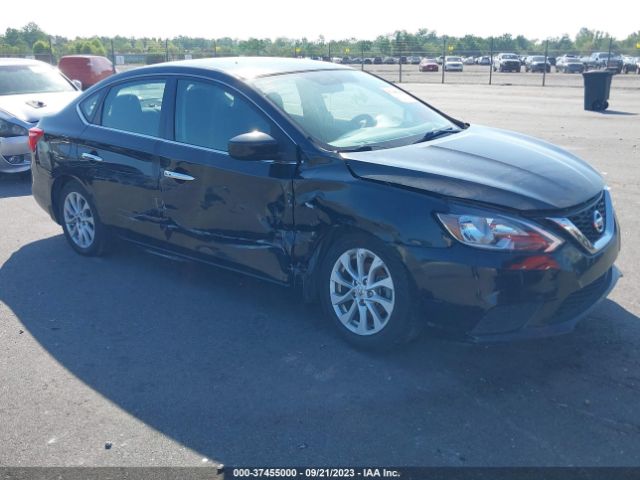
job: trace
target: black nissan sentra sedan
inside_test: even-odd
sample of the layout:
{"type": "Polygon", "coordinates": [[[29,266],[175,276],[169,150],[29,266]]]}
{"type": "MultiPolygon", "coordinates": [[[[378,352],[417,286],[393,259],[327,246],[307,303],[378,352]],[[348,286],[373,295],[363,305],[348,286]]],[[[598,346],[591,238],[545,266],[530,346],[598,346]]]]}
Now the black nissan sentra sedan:
{"type": "Polygon", "coordinates": [[[413,338],[424,324],[455,330],[479,341],[542,336],[567,332],[614,287],[619,275],[614,263],[620,248],[620,235],[609,192],[598,173],[579,158],[555,146],[522,134],[463,123],[437,110],[403,90],[372,75],[340,65],[296,59],[222,58],[167,63],[118,74],[94,86],[56,115],[45,118],[29,132],[33,156],[33,192],[37,201],[63,229],[70,246],[81,255],[100,255],[115,236],[162,254],[201,261],[294,287],[309,301],[317,299],[343,336],[362,348],[387,348],[413,338]]]}

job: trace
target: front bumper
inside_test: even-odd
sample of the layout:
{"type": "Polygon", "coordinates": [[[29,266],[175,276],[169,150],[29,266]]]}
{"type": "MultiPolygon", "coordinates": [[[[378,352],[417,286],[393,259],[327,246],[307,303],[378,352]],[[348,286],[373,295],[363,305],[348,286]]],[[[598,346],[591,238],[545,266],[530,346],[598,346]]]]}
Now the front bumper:
{"type": "Polygon", "coordinates": [[[28,137],[24,136],[18,137],[0,137],[0,173],[16,173],[28,171],[30,167],[31,158],[28,145],[28,137]]]}
{"type": "Polygon", "coordinates": [[[531,64],[529,68],[531,72],[544,72],[546,69],[546,72],[550,72],[550,66],[546,66],[546,68],[544,64],[531,64]]]}
{"type": "MultiPolygon", "coordinates": [[[[480,342],[505,341],[510,340],[540,338],[559,335],[571,332],[580,320],[586,317],[613,290],[622,274],[618,268],[614,265],[602,276],[590,284],[568,295],[551,314],[543,315],[536,319],[535,310],[533,312],[529,310],[530,305],[523,305],[518,308],[496,309],[484,317],[472,331],[468,332],[470,339],[480,342]],[[502,320],[498,318],[505,313],[518,316],[523,323],[516,331],[492,333],[495,328],[494,322],[502,320]]],[[[535,308],[542,310],[542,304],[538,304],[535,308]]]]}
{"type": "Polygon", "coordinates": [[[503,71],[509,71],[520,72],[521,68],[521,64],[519,63],[502,63],[501,67],[503,71]]]}
{"type": "Polygon", "coordinates": [[[427,322],[433,326],[465,335],[475,341],[492,341],[542,337],[567,333],[599,303],[615,286],[621,274],[614,265],[620,248],[620,233],[616,222],[614,233],[608,244],[595,254],[590,254],[574,241],[567,238],[565,244],[554,253],[537,256],[482,251],[456,243],[445,249],[422,249],[418,247],[407,247],[403,254],[422,300],[427,322]]]}
{"type": "Polygon", "coordinates": [[[564,67],[564,71],[565,70],[571,73],[581,73],[585,70],[583,65],[573,64],[569,64],[564,67]]]}

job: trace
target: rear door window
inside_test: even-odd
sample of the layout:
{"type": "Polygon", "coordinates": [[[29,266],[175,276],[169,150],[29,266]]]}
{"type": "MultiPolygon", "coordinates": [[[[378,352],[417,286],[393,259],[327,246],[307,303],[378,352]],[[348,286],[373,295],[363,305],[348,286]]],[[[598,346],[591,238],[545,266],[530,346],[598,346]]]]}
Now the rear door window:
{"type": "Polygon", "coordinates": [[[133,133],[142,134],[155,137],[160,137],[160,121],[166,84],[165,80],[155,80],[139,81],[121,84],[112,88],[105,99],[102,110],[102,126],[133,133]]]}

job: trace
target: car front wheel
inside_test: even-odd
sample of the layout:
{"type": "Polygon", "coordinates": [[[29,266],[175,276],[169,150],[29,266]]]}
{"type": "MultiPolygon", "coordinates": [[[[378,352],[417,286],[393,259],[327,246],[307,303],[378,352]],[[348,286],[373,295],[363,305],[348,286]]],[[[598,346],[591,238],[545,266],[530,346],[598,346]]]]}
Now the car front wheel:
{"type": "Polygon", "coordinates": [[[107,231],[100,221],[95,207],[89,194],[80,183],[73,181],[66,184],[62,190],[59,198],[60,218],[65,236],[68,242],[75,251],[85,256],[99,256],[105,251],[107,231]]]}
{"type": "Polygon", "coordinates": [[[333,320],[341,334],[351,343],[361,348],[377,350],[385,350],[406,342],[418,335],[420,328],[411,307],[411,286],[406,269],[398,256],[381,242],[364,236],[357,235],[344,238],[335,243],[326,254],[323,263],[319,285],[321,302],[325,311],[333,320]]]}

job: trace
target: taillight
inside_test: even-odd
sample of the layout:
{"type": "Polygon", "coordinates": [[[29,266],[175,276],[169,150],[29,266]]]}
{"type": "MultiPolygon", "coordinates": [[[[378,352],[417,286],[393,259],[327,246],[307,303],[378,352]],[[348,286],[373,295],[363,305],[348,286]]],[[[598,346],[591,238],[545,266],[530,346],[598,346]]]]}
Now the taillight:
{"type": "Polygon", "coordinates": [[[44,136],[44,131],[41,129],[36,127],[32,127],[34,128],[29,129],[29,146],[31,151],[34,152],[36,151],[37,144],[40,139],[44,136]]]}

